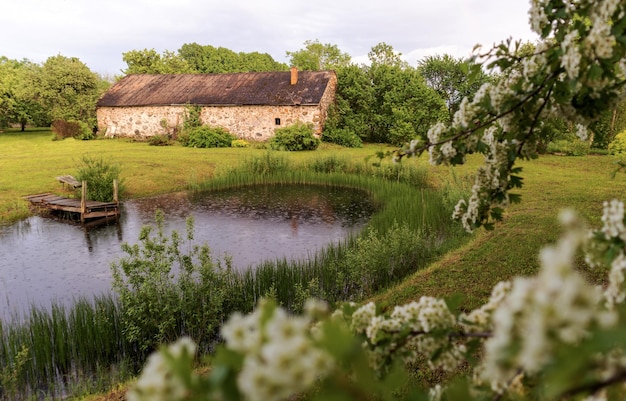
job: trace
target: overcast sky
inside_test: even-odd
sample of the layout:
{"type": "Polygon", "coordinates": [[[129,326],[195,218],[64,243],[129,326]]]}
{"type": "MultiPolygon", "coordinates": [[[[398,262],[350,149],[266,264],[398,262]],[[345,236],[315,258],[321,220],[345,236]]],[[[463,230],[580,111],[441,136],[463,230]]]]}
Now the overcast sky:
{"type": "Polygon", "coordinates": [[[78,58],[94,71],[106,75],[119,75],[126,65],[122,60],[122,53],[132,50],[155,49],[160,53],[166,50],[176,51],[186,42],[227,48],[237,52],[257,51],[270,54],[276,61],[287,62],[286,52],[302,49],[305,40],[315,40],[336,45],[358,62],[366,61],[368,52],[376,43],[385,42],[403,54],[403,58],[413,66],[426,55],[447,53],[457,57],[467,57],[476,43],[488,47],[507,38],[533,40],[537,37],[529,29],[527,10],[531,0],[244,0],[0,0],[0,56],[21,60],[25,58],[40,63],[57,54],[78,58]]]}

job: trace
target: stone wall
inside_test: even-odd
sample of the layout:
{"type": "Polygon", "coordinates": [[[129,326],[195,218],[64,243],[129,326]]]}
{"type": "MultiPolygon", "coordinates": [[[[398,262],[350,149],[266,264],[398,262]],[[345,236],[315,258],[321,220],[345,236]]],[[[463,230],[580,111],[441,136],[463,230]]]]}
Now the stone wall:
{"type": "MultiPolygon", "coordinates": [[[[313,123],[316,135],[321,135],[327,112],[327,108],[334,100],[336,85],[336,79],[332,79],[328,86],[319,105],[287,106],[204,106],[200,116],[204,124],[222,126],[241,139],[264,141],[273,136],[276,128],[288,126],[298,121],[306,123],[313,123]]],[[[108,137],[128,137],[145,138],[156,135],[170,133],[177,127],[183,124],[185,112],[185,106],[144,106],[140,107],[101,107],[97,109],[98,129],[108,137]]]]}

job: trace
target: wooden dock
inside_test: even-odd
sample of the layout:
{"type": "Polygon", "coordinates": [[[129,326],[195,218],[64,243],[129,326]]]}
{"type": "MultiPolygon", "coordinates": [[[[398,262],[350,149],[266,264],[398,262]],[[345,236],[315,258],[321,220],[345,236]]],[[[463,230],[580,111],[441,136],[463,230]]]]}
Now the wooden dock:
{"type": "Polygon", "coordinates": [[[86,183],[82,182],[82,195],[81,199],[75,198],[69,198],[49,193],[36,194],[25,197],[32,205],[39,208],[68,214],[71,216],[78,217],[83,224],[86,220],[117,218],[119,217],[119,203],[117,200],[117,182],[114,183],[114,196],[115,200],[112,202],[102,202],[86,200],[86,183]]]}

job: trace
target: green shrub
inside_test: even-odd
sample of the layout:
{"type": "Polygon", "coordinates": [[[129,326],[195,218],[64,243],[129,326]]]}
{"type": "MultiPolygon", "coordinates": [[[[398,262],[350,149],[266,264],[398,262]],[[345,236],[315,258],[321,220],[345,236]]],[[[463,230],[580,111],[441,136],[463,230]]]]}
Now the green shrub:
{"type": "Polygon", "coordinates": [[[95,135],[94,133],[85,122],[76,120],[57,120],[53,122],[51,127],[53,132],[55,133],[55,139],[64,139],[70,137],[81,140],[87,140],[94,139],[95,135]]]}
{"type": "Polygon", "coordinates": [[[150,146],[168,146],[172,145],[172,142],[167,134],[159,134],[148,137],[148,142],[150,146]]]}
{"type": "Polygon", "coordinates": [[[222,127],[200,126],[202,127],[196,127],[185,131],[189,137],[180,142],[186,146],[200,148],[230,147],[232,142],[237,138],[224,128],[222,127]]]}
{"type": "Polygon", "coordinates": [[[618,134],[615,137],[612,141],[608,146],[609,154],[614,155],[626,155],[626,131],[623,131],[618,134]]]}
{"type": "Polygon", "coordinates": [[[369,228],[365,233],[357,239],[356,246],[349,249],[346,253],[346,279],[344,288],[345,296],[354,299],[361,299],[380,290],[393,281],[397,277],[403,277],[415,270],[417,266],[424,265],[424,260],[430,256],[429,245],[423,234],[410,229],[406,224],[400,225],[394,222],[391,228],[383,235],[373,228],[369,228]]]}
{"type": "Polygon", "coordinates": [[[147,226],[142,228],[139,238],[140,243],[135,245],[123,244],[122,249],[127,256],[112,264],[113,287],[118,296],[122,312],[123,332],[126,340],[136,345],[144,352],[151,351],[162,344],[173,341],[182,336],[189,336],[206,348],[216,339],[219,326],[231,311],[224,303],[228,300],[227,288],[232,280],[232,269],[228,266],[223,270],[219,261],[213,261],[209,247],[205,245],[199,246],[193,245],[193,235],[194,225],[192,217],[187,219],[186,242],[174,230],[169,237],[164,234],[164,216],[162,211],[158,210],[155,217],[156,223],[156,231],[153,235],[153,227],[147,226]]]}
{"type": "Polygon", "coordinates": [[[313,133],[313,125],[300,122],[297,122],[290,126],[276,129],[274,137],[269,142],[271,148],[277,150],[295,151],[316,150],[320,143],[320,139],[315,137],[313,133]]]}
{"type": "Polygon", "coordinates": [[[105,161],[102,158],[98,159],[91,158],[87,156],[83,156],[82,160],[82,164],[78,169],[76,177],[79,182],[83,181],[87,181],[87,199],[90,200],[104,202],[112,202],[114,193],[113,184],[114,179],[118,181],[118,197],[122,195],[124,188],[124,182],[120,177],[121,167],[105,161]]]}
{"type": "Polygon", "coordinates": [[[560,153],[564,154],[568,156],[584,156],[590,153],[591,149],[589,142],[578,140],[580,139],[574,138],[576,139],[564,140],[559,140],[551,142],[548,146],[547,149],[549,153],[560,153]]]}
{"type": "Polygon", "coordinates": [[[240,148],[246,148],[250,146],[250,144],[248,141],[241,139],[236,139],[231,142],[231,147],[240,148]]]}
{"type": "Polygon", "coordinates": [[[326,142],[333,143],[346,147],[353,148],[359,148],[363,146],[361,138],[355,133],[351,130],[347,128],[333,128],[324,130],[322,137],[322,141],[326,142]]]}

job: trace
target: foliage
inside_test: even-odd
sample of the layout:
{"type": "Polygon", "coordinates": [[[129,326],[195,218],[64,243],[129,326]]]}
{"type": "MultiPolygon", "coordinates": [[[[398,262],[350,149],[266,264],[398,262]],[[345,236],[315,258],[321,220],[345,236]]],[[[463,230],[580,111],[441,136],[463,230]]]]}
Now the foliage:
{"type": "Polygon", "coordinates": [[[250,143],[247,141],[243,139],[236,139],[231,142],[231,147],[238,148],[246,148],[250,146],[250,143]]]}
{"type": "Polygon", "coordinates": [[[455,216],[469,230],[482,226],[493,227],[493,222],[501,219],[504,206],[519,201],[519,195],[510,192],[523,185],[517,160],[532,159],[538,157],[538,145],[543,142],[541,121],[555,117],[571,121],[579,138],[586,140],[589,125],[610,108],[616,105],[623,95],[625,70],[623,60],[626,53],[626,45],[620,41],[626,20],[623,14],[623,4],[610,0],[600,3],[585,2],[563,8],[549,0],[531,4],[531,28],[541,37],[534,51],[527,55],[520,51],[521,43],[509,40],[479,56],[487,60],[487,68],[502,71],[497,82],[483,84],[472,100],[464,99],[450,124],[438,123],[428,131],[428,140],[421,143],[414,142],[407,148],[397,152],[396,158],[419,153],[428,149],[433,164],[462,164],[467,154],[477,152],[485,155],[485,164],[479,169],[473,192],[469,200],[462,200],[457,205],[455,216]]]}
{"type": "Polygon", "coordinates": [[[304,42],[305,48],[294,52],[287,51],[286,54],[289,59],[289,65],[298,67],[301,70],[319,71],[322,70],[334,70],[339,68],[349,66],[351,57],[347,53],[343,53],[336,45],[330,44],[323,44],[317,40],[307,40],[304,42]]]}
{"type": "Polygon", "coordinates": [[[102,91],[99,77],[77,58],[70,58],[59,55],[48,58],[43,64],[40,74],[34,78],[38,80],[33,83],[35,95],[40,97],[42,105],[47,110],[51,120],[61,119],[68,120],[72,119],[82,121],[92,126],[96,126],[95,104],[102,91]]]}
{"type": "Polygon", "coordinates": [[[72,120],[67,121],[63,120],[55,120],[52,124],[51,128],[55,135],[55,139],[62,139],[70,137],[81,140],[89,140],[95,138],[95,134],[84,121],[72,120]]]}
{"type": "Polygon", "coordinates": [[[173,52],[167,50],[160,54],[154,49],[145,49],[141,50],[132,50],[121,54],[122,58],[128,67],[122,71],[124,75],[133,74],[172,74],[191,73],[192,69],[185,60],[173,52]]]}
{"type": "Polygon", "coordinates": [[[169,146],[173,144],[171,139],[170,139],[169,135],[165,134],[158,134],[151,136],[148,138],[148,142],[150,146],[169,146]]]}
{"type": "Polygon", "coordinates": [[[623,131],[616,135],[612,142],[608,145],[609,154],[622,156],[626,155],[626,131],[623,131]]]}
{"type": "Polygon", "coordinates": [[[178,55],[187,62],[195,73],[223,73],[246,72],[279,71],[287,70],[287,66],[283,63],[275,61],[269,54],[256,52],[247,53],[243,52],[237,53],[229,49],[222,47],[216,48],[210,45],[202,45],[195,43],[188,43],[182,45],[178,51],[178,55]]]}
{"type": "Polygon", "coordinates": [[[201,127],[203,124],[201,117],[202,107],[198,105],[186,105],[185,110],[183,121],[183,130],[189,130],[195,128],[201,127]]]}
{"type": "Polygon", "coordinates": [[[589,129],[592,134],[592,147],[602,149],[607,149],[609,145],[618,133],[626,129],[626,100],[622,100],[608,110],[602,113],[599,118],[590,125],[589,129]]]}
{"type": "Polygon", "coordinates": [[[199,126],[201,127],[192,128],[184,131],[184,133],[187,137],[184,141],[184,145],[188,147],[201,148],[207,148],[230,147],[232,142],[237,138],[233,135],[225,128],[218,126],[213,127],[209,126],[199,126]]]}
{"type": "Polygon", "coordinates": [[[272,149],[279,150],[293,151],[316,150],[320,143],[320,139],[314,136],[313,127],[312,123],[306,124],[299,121],[289,126],[275,129],[275,135],[270,139],[269,144],[272,149]]]}
{"type": "Polygon", "coordinates": [[[2,393],[11,397],[15,397],[19,386],[19,377],[23,374],[24,368],[29,358],[29,349],[23,344],[21,348],[13,358],[14,362],[11,366],[5,366],[0,369],[0,396],[2,393]]]}
{"type": "Polygon", "coordinates": [[[366,142],[387,143],[399,145],[418,137],[425,138],[429,126],[442,119],[447,119],[447,110],[444,102],[434,90],[428,87],[419,73],[413,68],[395,64],[387,58],[382,58],[392,64],[374,63],[369,67],[351,66],[337,70],[338,81],[336,107],[331,107],[325,129],[329,130],[346,129],[357,134],[366,142]]]}
{"type": "Polygon", "coordinates": [[[351,148],[355,148],[362,147],[363,143],[360,137],[353,131],[348,128],[338,128],[328,127],[330,128],[325,128],[322,134],[322,141],[326,142],[333,143],[346,147],[351,148]]]}
{"type": "Polygon", "coordinates": [[[22,132],[29,123],[38,126],[47,126],[56,119],[77,120],[84,122],[91,126],[95,126],[95,105],[98,97],[107,89],[110,84],[99,76],[91,71],[77,58],[69,58],[59,55],[47,59],[43,65],[36,64],[26,60],[18,61],[0,57],[0,127],[13,123],[20,124],[22,132]]]}
{"type": "Polygon", "coordinates": [[[256,52],[247,53],[243,52],[237,53],[227,48],[208,45],[201,45],[195,42],[183,44],[176,52],[165,50],[161,55],[153,49],[135,50],[123,53],[123,59],[128,66],[122,73],[127,74],[171,74],[194,73],[225,73],[287,70],[287,66],[283,63],[275,61],[269,54],[256,52]]]}
{"type": "Polygon", "coordinates": [[[428,56],[418,62],[418,71],[424,78],[428,86],[434,89],[445,101],[449,111],[451,119],[459,107],[462,99],[466,97],[470,100],[483,83],[490,81],[490,77],[483,71],[481,66],[472,60],[464,60],[460,58],[456,58],[448,54],[440,55],[428,56]]]}
{"type": "Polygon", "coordinates": [[[395,51],[392,46],[384,42],[382,42],[374,46],[373,46],[368,54],[368,58],[372,66],[376,66],[385,65],[393,67],[398,67],[403,69],[409,67],[408,63],[407,63],[401,59],[402,53],[395,51]]]}
{"type": "Polygon", "coordinates": [[[224,318],[226,294],[231,274],[231,269],[227,261],[224,267],[220,261],[214,262],[208,245],[198,246],[193,244],[193,218],[187,218],[187,235],[183,240],[175,230],[168,238],[164,231],[164,216],[162,211],[157,211],[155,218],[157,231],[153,234],[153,227],[147,226],[143,227],[139,237],[140,244],[130,245],[126,243],[121,246],[126,256],[112,264],[113,287],[118,295],[123,318],[124,335],[129,342],[135,344],[143,351],[150,351],[157,348],[160,344],[171,341],[181,336],[187,335],[206,347],[214,340],[217,329],[224,318]]]}
{"type": "MultiPolygon", "coordinates": [[[[103,158],[93,158],[85,154],[81,159],[82,164],[78,166],[76,177],[79,182],[86,181],[87,185],[87,199],[90,200],[104,202],[113,202],[114,190],[113,182],[117,179],[118,185],[118,197],[121,198],[124,191],[124,180],[120,178],[121,168],[119,165],[105,161],[103,158]]],[[[79,187],[78,191],[82,191],[79,187]]]]}
{"type": "Polygon", "coordinates": [[[551,153],[564,154],[568,156],[584,156],[590,153],[591,149],[589,143],[578,140],[572,139],[567,140],[558,140],[550,142],[547,148],[547,152],[551,153]]]}

